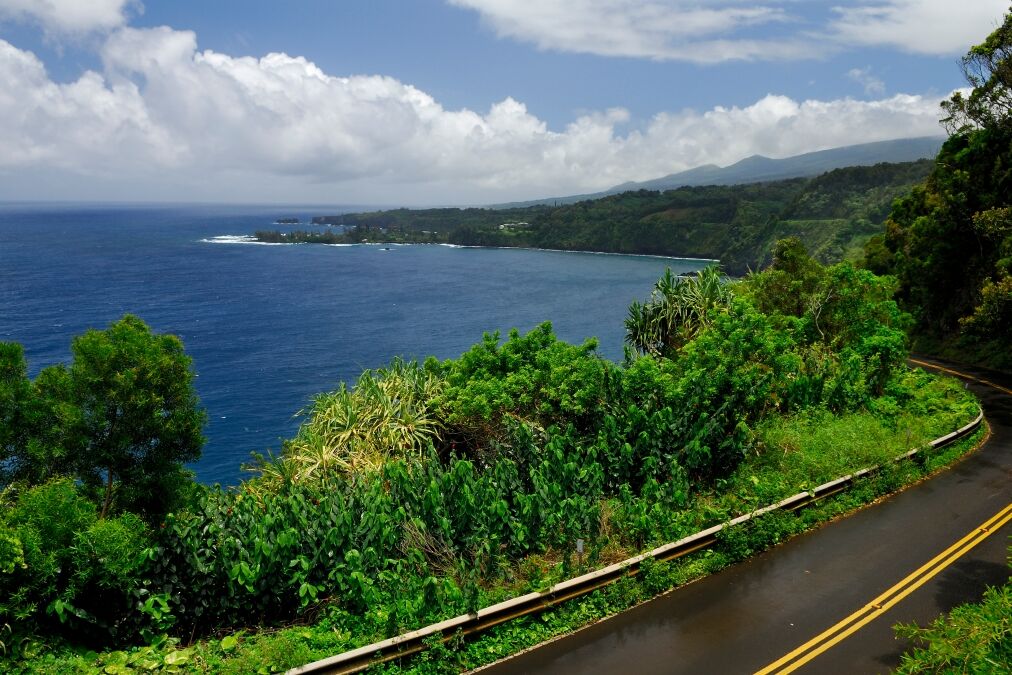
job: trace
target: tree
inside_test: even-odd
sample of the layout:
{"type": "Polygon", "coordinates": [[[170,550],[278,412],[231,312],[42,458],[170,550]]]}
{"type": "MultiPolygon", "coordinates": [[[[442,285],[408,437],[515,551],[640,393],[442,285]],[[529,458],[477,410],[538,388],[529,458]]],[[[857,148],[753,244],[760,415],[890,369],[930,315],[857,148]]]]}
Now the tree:
{"type": "Polygon", "coordinates": [[[886,267],[900,279],[900,299],[917,317],[918,338],[927,338],[927,348],[955,348],[960,358],[989,360],[993,367],[1008,367],[1012,345],[1002,317],[1012,303],[1012,219],[1009,208],[1012,203],[1012,13],[1008,13],[1002,24],[963,58],[963,70],[972,89],[968,95],[957,93],[942,106],[947,115],[942,121],[951,132],[926,183],[895,203],[887,224],[884,252],[878,240],[866,250],[866,258],[882,269],[886,267]]]}
{"type": "Polygon", "coordinates": [[[1008,122],[1012,115],[1012,12],[1006,14],[1002,25],[989,35],[982,44],[973,46],[962,59],[962,70],[967,81],[973,88],[969,95],[965,97],[958,91],[947,101],[942,103],[943,110],[949,115],[941,121],[952,134],[974,128],[992,128],[1008,122]]]}
{"type": "Polygon", "coordinates": [[[787,315],[801,317],[809,310],[813,302],[817,300],[818,291],[825,278],[825,268],[810,256],[805,246],[798,237],[789,237],[777,241],[773,248],[773,261],[769,268],[760,273],[754,273],[747,277],[746,287],[750,290],[757,308],[767,314],[777,312],[787,315]]]}
{"type": "Polygon", "coordinates": [[[194,392],[191,359],[185,355],[181,341],[176,336],[153,334],[144,321],[128,314],[104,331],[90,330],[72,342],[73,361],[70,367],[56,366],[45,369],[36,380],[36,388],[43,399],[74,412],[62,416],[59,443],[65,451],[71,470],[100,503],[100,514],[105,517],[115,505],[155,518],[171,508],[187,478],[182,463],[198,459],[204,439],[201,430],[207,418],[194,392]]]}
{"type": "Polygon", "coordinates": [[[27,376],[27,370],[22,347],[15,343],[0,343],[0,484],[8,482],[18,471],[18,461],[24,454],[28,441],[27,425],[25,421],[26,409],[30,403],[32,396],[31,383],[27,376]]]}
{"type": "Polygon", "coordinates": [[[15,343],[0,343],[0,486],[20,481],[33,485],[39,484],[53,477],[69,473],[67,453],[62,444],[62,429],[79,416],[76,407],[54,399],[45,392],[55,390],[56,381],[40,386],[51,377],[49,372],[34,383],[27,377],[27,367],[22,346],[15,343]]]}

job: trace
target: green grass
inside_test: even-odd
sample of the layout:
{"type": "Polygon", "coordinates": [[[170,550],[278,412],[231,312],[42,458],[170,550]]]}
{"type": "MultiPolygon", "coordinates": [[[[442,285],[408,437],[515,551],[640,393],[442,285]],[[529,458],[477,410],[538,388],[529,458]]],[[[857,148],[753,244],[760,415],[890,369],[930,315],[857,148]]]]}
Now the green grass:
{"type": "Polygon", "coordinates": [[[894,387],[902,391],[917,391],[916,395],[902,402],[888,395],[876,400],[871,410],[842,415],[834,415],[824,410],[807,411],[795,416],[770,418],[756,430],[752,452],[728,479],[719,482],[710,499],[720,512],[735,515],[769,504],[866,467],[885,464],[908,449],[925,447],[929,441],[957,429],[973,419],[980,410],[976,401],[955,379],[938,377],[918,371],[910,371],[894,387]]]}

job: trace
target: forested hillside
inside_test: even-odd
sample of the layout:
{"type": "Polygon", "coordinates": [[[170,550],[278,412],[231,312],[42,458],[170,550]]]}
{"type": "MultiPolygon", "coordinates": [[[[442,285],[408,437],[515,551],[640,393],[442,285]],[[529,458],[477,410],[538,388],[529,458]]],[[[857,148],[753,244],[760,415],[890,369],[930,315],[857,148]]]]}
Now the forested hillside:
{"type": "Polygon", "coordinates": [[[914,334],[916,348],[984,364],[1007,371],[1012,369],[1012,19],[1007,14],[1003,24],[963,58],[963,70],[972,89],[967,97],[958,92],[942,106],[948,116],[942,122],[953,132],[942,148],[927,181],[894,205],[885,232],[868,243],[866,265],[877,272],[896,275],[901,282],[899,299],[917,319],[914,334]]]}
{"type": "Polygon", "coordinates": [[[723,269],[735,275],[769,264],[773,244],[783,237],[798,236],[816,258],[826,263],[857,256],[863,243],[880,229],[894,199],[906,193],[930,171],[931,161],[840,169],[812,178],[733,186],[688,187],[666,192],[638,191],[553,209],[532,220],[530,229],[518,231],[457,231],[453,240],[458,243],[506,244],[512,241],[535,247],[683,256],[720,259],[723,269]]]}
{"type": "Polygon", "coordinates": [[[642,190],[556,207],[539,206],[509,209],[402,209],[315,219],[318,223],[344,224],[348,241],[441,241],[463,245],[509,246],[664,255],[720,259],[724,270],[735,275],[768,264],[774,242],[787,236],[799,236],[818,261],[829,262],[858,257],[866,241],[880,231],[893,202],[925,178],[933,165],[929,159],[915,162],[838,169],[816,177],[729,186],[686,187],[662,192],[642,190]]]}

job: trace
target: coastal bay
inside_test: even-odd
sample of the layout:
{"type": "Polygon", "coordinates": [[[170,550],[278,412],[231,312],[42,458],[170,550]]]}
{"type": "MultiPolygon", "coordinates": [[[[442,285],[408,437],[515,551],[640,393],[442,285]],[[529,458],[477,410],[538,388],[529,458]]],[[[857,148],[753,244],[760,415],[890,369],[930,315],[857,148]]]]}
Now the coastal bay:
{"type": "Polygon", "coordinates": [[[103,328],[126,312],[138,314],[156,330],[178,334],[195,363],[197,390],[210,415],[203,458],[193,467],[202,482],[234,484],[243,477],[239,467],[252,452],[275,448],[299,426],[293,415],[308,404],[312,396],[357,378],[363,368],[382,366],[395,356],[453,358],[480,339],[484,331],[530,328],[551,319],[560,338],[577,343],[594,336],[600,339],[599,354],[617,361],[623,357],[623,320],[630,301],[647,296],[654,281],[667,266],[677,273],[701,268],[704,261],[543,251],[422,246],[343,246],[257,245],[241,235],[295,213],[307,222],[315,208],[216,206],[173,207],[133,206],[45,207],[9,205],[0,209],[0,250],[2,257],[0,340],[23,343],[32,375],[46,366],[68,360],[70,339],[91,327],[103,328]]]}

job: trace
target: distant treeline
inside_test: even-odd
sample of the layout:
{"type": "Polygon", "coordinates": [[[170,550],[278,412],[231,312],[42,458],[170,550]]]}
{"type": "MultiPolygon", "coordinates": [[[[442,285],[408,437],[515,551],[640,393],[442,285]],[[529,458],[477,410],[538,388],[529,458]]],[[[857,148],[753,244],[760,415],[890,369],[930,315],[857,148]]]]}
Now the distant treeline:
{"type": "Polygon", "coordinates": [[[404,208],[374,212],[352,213],[334,216],[318,216],[311,219],[314,225],[342,225],[349,228],[428,231],[442,233],[465,227],[497,228],[502,223],[512,221],[528,221],[538,213],[550,211],[551,207],[541,206],[504,209],[478,208],[448,208],[410,209],[404,208]]]}
{"type": "Polygon", "coordinates": [[[333,244],[345,242],[342,233],[331,231],[316,232],[306,231],[299,231],[287,232],[263,230],[259,230],[254,233],[254,236],[258,241],[268,243],[314,243],[333,244]]]}
{"type": "Polygon", "coordinates": [[[685,187],[664,192],[641,190],[556,207],[543,205],[503,209],[477,208],[400,209],[312,218],[314,224],[344,225],[345,233],[256,233],[259,240],[331,243],[365,241],[418,242],[446,242],[463,245],[528,247],[696,257],[720,259],[725,270],[736,275],[767,264],[775,241],[788,236],[799,236],[817,259],[826,263],[859,256],[867,239],[880,232],[894,200],[924,180],[933,167],[932,159],[903,163],[888,163],[839,169],[814,177],[730,186],[685,187]]]}

